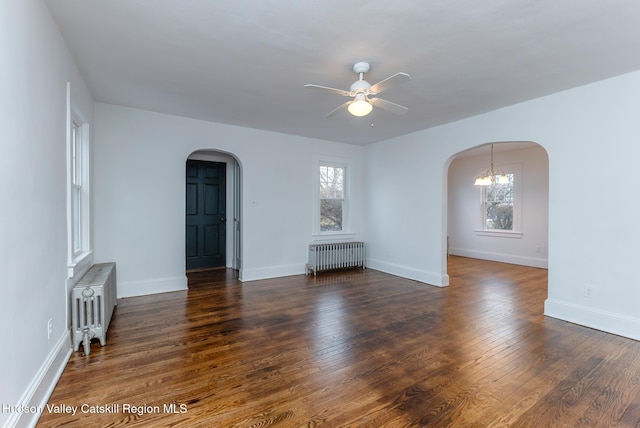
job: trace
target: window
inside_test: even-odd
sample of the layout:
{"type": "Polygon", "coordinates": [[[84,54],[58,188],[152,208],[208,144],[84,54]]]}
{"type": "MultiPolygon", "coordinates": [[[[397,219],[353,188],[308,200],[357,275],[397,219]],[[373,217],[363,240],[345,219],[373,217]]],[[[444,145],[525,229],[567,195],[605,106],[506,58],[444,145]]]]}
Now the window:
{"type": "Polygon", "coordinates": [[[508,180],[505,184],[496,182],[490,185],[482,187],[483,199],[482,198],[483,214],[483,229],[488,230],[506,230],[510,231],[514,230],[514,211],[515,183],[514,174],[506,174],[508,180]]]}
{"type": "Polygon", "coordinates": [[[69,277],[73,277],[89,263],[90,245],[89,227],[90,217],[89,188],[90,167],[89,144],[89,125],[79,108],[72,102],[69,84],[67,93],[68,135],[67,148],[68,158],[67,165],[68,175],[67,214],[68,236],[68,259],[69,277]]]}
{"type": "Polygon", "coordinates": [[[320,164],[319,171],[319,202],[320,214],[319,218],[320,228],[320,232],[339,232],[344,231],[345,209],[345,184],[346,168],[342,166],[326,164],[320,164]]]}
{"type": "Polygon", "coordinates": [[[72,224],[71,228],[72,240],[72,252],[75,257],[82,251],[82,238],[83,188],[82,172],[83,168],[82,157],[82,151],[83,153],[81,126],[74,120],[71,127],[71,193],[71,214],[72,224]]]}

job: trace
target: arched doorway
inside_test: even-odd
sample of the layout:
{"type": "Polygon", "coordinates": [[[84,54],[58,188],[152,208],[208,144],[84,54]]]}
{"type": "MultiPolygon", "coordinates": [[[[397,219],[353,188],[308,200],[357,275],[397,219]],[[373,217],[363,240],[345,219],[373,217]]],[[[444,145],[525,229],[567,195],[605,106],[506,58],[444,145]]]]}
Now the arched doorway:
{"type": "Polygon", "coordinates": [[[185,211],[186,238],[185,243],[185,267],[187,271],[200,271],[218,268],[234,269],[239,272],[242,268],[242,259],[241,236],[242,232],[241,221],[242,216],[241,207],[241,182],[242,172],[239,160],[232,154],[216,150],[203,149],[195,151],[188,156],[185,165],[186,204],[185,211]],[[194,171],[193,165],[212,166],[207,170],[216,171],[222,175],[214,178],[214,174],[204,178],[205,182],[202,186],[207,186],[211,188],[222,186],[224,187],[210,194],[216,194],[211,200],[215,200],[215,204],[210,204],[204,208],[216,213],[209,217],[217,223],[216,227],[209,228],[220,232],[212,233],[214,244],[206,245],[199,241],[199,247],[205,254],[208,248],[215,248],[218,253],[213,261],[205,260],[201,263],[189,263],[189,259],[196,256],[198,245],[194,245],[194,241],[205,239],[207,233],[198,233],[197,228],[191,222],[192,213],[197,210],[197,198],[189,198],[190,188],[194,188],[194,182],[189,178],[190,171],[194,171]]]}
{"type": "Polygon", "coordinates": [[[483,144],[456,154],[449,163],[447,178],[447,254],[542,268],[548,268],[548,246],[549,164],[546,150],[535,142],[500,142],[495,144],[483,144]],[[494,149],[494,169],[503,169],[505,173],[514,175],[513,187],[515,191],[511,199],[511,218],[500,226],[493,225],[486,215],[487,207],[496,206],[500,202],[490,202],[491,196],[485,188],[474,185],[475,178],[490,167],[491,145],[494,149]]]}

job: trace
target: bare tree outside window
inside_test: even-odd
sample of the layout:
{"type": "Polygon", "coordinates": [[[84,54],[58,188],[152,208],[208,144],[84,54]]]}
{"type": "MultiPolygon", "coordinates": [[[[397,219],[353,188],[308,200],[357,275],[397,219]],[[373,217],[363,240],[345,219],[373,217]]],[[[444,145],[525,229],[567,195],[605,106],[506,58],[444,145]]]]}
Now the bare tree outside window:
{"type": "Polygon", "coordinates": [[[345,168],[341,167],[326,165],[321,165],[319,170],[320,176],[320,231],[324,232],[329,231],[343,231],[343,222],[345,195],[345,168]]]}

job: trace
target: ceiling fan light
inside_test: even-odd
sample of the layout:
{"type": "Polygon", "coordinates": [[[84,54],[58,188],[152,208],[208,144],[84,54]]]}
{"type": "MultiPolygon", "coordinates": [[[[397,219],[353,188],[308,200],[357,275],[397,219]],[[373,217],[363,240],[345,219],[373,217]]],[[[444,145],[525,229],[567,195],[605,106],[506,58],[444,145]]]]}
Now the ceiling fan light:
{"type": "Polygon", "coordinates": [[[353,102],[348,105],[348,111],[353,115],[359,117],[366,116],[372,111],[373,107],[365,98],[363,94],[358,94],[353,102]]]}

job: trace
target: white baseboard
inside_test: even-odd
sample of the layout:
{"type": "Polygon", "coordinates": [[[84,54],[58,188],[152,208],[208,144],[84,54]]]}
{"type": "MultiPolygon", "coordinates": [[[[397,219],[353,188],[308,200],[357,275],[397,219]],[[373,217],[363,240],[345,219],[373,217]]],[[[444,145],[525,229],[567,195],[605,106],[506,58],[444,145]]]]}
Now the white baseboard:
{"type": "Polygon", "coordinates": [[[367,267],[397,276],[413,280],[440,287],[444,287],[449,285],[449,275],[416,269],[401,265],[379,261],[380,260],[370,259],[367,262],[367,267]]]}
{"type": "Polygon", "coordinates": [[[188,285],[186,276],[177,276],[179,277],[163,278],[159,278],[150,280],[132,281],[119,281],[117,285],[117,290],[118,298],[132,297],[146,295],[169,292],[187,290],[188,285]]]}
{"type": "Polygon", "coordinates": [[[640,340],[640,319],[600,310],[585,306],[549,298],[545,301],[544,310],[544,315],[584,326],[598,330],[626,337],[636,340],[640,340]]]}
{"type": "Polygon", "coordinates": [[[269,266],[261,268],[245,269],[241,269],[240,274],[240,281],[245,282],[266,279],[296,275],[300,275],[306,273],[306,264],[294,264],[274,266],[269,266]]]}
{"type": "Polygon", "coordinates": [[[70,334],[67,329],[59,339],[29,385],[22,395],[15,407],[16,411],[12,412],[9,418],[4,425],[5,428],[14,427],[34,427],[43,411],[46,409],[46,405],[72,353],[70,334]]]}
{"type": "Polygon", "coordinates": [[[482,251],[456,248],[450,248],[449,253],[450,255],[466,257],[492,261],[527,266],[548,269],[548,260],[545,258],[540,258],[521,256],[509,254],[482,251]]]}
{"type": "MultiPolygon", "coordinates": [[[[431,285],[442,287],[449,285],[449,277],[447,274],[441,275],[436,273],[414,269],[404,266],[382,262],[375,260],[367,260],[366,267],[401,277],[418,281],[431,285]]],[[[248,269],[242,269],[240,273],[240,281],[245,282],[304,274],[306,273],[306,264],[289,264],[291,265],[270,266],[262,268],[248,269]]]]}

